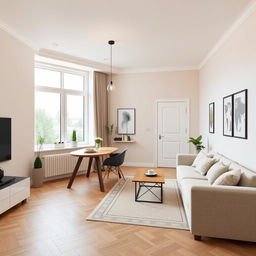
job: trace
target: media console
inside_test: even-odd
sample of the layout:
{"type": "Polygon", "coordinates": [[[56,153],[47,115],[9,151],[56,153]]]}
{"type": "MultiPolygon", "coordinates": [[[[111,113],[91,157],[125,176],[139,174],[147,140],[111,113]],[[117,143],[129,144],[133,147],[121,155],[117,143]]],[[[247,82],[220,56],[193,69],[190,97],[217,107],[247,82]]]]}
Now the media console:
{"type": "Polygon", "coordinates": [[[21,202],[25,202],[26,200],[30,195],[30,178],[28,177],[19,177],[5,176],[5,178],[13,178],[11,181],[1,186],[0,187],[0,214],[6,211],[21,202]]]}

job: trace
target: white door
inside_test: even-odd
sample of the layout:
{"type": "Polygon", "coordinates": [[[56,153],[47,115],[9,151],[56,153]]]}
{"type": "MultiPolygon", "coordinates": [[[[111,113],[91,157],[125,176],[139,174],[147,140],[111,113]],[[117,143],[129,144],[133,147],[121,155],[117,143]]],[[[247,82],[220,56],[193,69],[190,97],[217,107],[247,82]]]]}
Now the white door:
{"type": "Polygon", "coordinates": [[[157,103],[157,111],[158,115],[157,126],[158,135],[157,142],[157,157],[159,167],[176,167],[176,154],[181,153],[189,153],[188,136],[188,122],[189,124],[188,115],[188,101],[180,101],[166,101],[157,103]]]}

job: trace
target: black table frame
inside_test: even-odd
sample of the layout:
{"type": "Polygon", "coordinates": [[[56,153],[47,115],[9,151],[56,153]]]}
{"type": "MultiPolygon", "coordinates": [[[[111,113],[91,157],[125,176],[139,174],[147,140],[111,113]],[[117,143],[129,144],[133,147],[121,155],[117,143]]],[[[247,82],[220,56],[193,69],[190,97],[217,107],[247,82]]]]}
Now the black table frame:
{"type": "Polygon", "coordinates": [[[161,182],[148,183],[148,182],[135,181],[135,201],[137,202],[141,202],[158,203],[163,203],[163,183],[161,182]],[[148,193],[151,192],[158,200],[159,201],[143,200],[138,199],[140,198],[147,193],[148,193]],[[160,199],[152,190],[154,189],[152,188],[160,189],[160,199]],[[140,194],[142,186],[146,188],[146,191],[141,194],[140,194]],[[150,185],[150,184],[154,184],[155,185],[150,185]]]}

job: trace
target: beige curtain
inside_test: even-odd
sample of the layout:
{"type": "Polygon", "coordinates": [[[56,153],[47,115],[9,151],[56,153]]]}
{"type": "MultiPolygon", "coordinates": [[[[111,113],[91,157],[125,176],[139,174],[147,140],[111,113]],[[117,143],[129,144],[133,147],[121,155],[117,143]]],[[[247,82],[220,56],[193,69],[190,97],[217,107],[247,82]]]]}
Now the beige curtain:
{"type": "Polygon", "coordinates": [[[106,126],[108,123],[108,102],[107,81],[107,74],[98,72],[94,72],[94,99],[95,105],[94,103],[95,111],[95,122],[96,136],[99,137],[103,138],[103,146],[107,146],[109,145],[108,136],[106,130],[106,126]]]}

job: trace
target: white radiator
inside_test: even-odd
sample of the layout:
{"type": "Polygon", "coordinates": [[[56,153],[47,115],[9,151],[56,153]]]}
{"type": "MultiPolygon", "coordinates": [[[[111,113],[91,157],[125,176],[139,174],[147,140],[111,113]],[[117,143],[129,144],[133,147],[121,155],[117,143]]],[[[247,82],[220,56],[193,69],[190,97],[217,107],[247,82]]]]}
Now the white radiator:
{"type": "MultiPolygon", "coordinates": [[[[45,155],[43,156],[45,172],[45,178],[63,175],[70,174],[72,173],[75,166],[77,162],[78,158],[70,155],[69,153],[61,153],[63,154],[59,154],[45,155]]],[[[83,171],[87,169],[87,160],[88,159],[84,158],[80,166],[79,171],[83,171]]]]}

